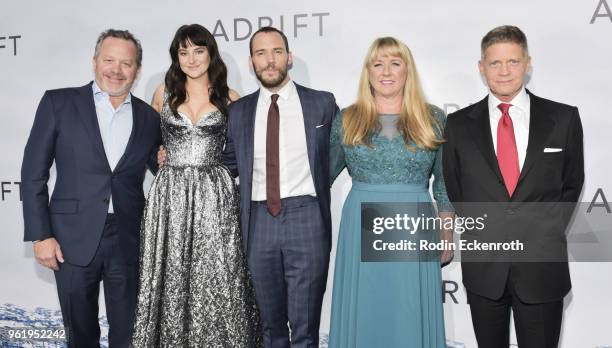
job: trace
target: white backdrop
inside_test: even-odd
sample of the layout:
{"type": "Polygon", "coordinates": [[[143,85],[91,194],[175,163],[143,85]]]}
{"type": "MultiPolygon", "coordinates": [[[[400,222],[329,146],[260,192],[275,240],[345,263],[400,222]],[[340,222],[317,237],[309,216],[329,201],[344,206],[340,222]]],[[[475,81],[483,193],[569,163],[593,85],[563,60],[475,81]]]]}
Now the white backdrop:
{"type": "MultiPolygon", "coordinates": [[[[3,150],[0,172],[2,191],[0,206],[1,235],[0,240],[0,326],[35,322],[39,316],[57,316],[58,303],[52,272],[36,265],[30,244],[21,242],[23,236],[19,186],[22,155],[37,104],[45,89],[83,85],[93,78],[91,60],[97,35],[107,28],[129,29],[141,40],[144,50],[143,66],[133,94],[149,101],[169,65],[168,47],[175,31],[181,24],[200,23],[216,34],[220,50],[229,70],[229,85],[243,96],[259,88],[248,64],[248,35],[261,24],[282,27],[288,37],[295,61],[290,73],[294,80],[304,85],[333,92],[342,108],[355,99],[361,64],[367,48],[374,38],[388,35],[398,37],[412,49],[428,100],[450,112],[481,99],[487,91],[477,71],[480,38],[490,29],[501,24],[513,24],[522,28],[528,36],[534,72],[527,87],[537,95],[578,106],[582,117],[585,139],[586,181],[582,200],[590,203],[599,187],[612,198],[612,189],[606,174],[611,168],[608,137],[612,132],[612,12],[612,0],[587,0],[562,3],[554,0],[526,1],[472,0],[426,2],[379,0],[374,2],[359,0],[292,2],[278,0],[213,2],[187,0],[179,2],[152,0],[147,2],[108,0],[104,2],[7,0],[0,11],[0,97],[1,113],[0,146],[3,150]]],[[[574,287],[567,299],[561,341],[561,347],[612,347],[612,337],[609,318],[612,311],[612,263],[572,263],[571,268],[574,287]]],[[[469,311],[461,281],[459,264],[454,263],[442,271],[446,284],[445,311],[448,345],[455,347],[475,347],[469,311]]],[[[350,181],[345,172],[332,189],[332,211],[336,233],[343,200],[350,187],[350,181]]],[[[330,296],[329,290],[325,300],[321,329],[324,338],[328,331],[330,296]]],[[[328,285],[331,291],[333,272],[333,260],[328,285]]]]}

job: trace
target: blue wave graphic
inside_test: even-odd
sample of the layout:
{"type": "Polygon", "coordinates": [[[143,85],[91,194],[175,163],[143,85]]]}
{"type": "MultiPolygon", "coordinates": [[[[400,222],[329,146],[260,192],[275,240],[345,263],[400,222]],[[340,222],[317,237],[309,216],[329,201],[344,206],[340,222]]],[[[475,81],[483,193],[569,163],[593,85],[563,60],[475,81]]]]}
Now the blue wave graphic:
{"type": "MultiPolygon", "coordinates": [[[[14,304],[2,304],[0,307],[0,333],[0,347],[5,348],[28,348],[32,347],[59,348],[63,348],[67,347],[65,343],[48,340],[20,338],[20,339],[11,338],[8,333],[7,329],[56,329],[63,327],[63,323],[60,309],[56,310],[38,307],[33,310],[28,310],[14,304]]],[[[100,347],[108,348],[108,323],[105,315],[99,318],[101,329],[100,347]]]]}
{"type": "MultiPolygon", "coordinates": [[[[0,306],[0,328],[4,328],[45,329],[56,329],[63,326],[61,311],[44,308],[37,308],[30,311],[22,307],[12,304],[4,304],[0,306]]],[[[38,348],[42,347],[47,348],[67,348],[66,343],[61,343],[29,339],[11,339],[5,329],[0,331],[0,348],[28,348],[33,347],[38,348]]],[[[101,335],[100,346],[103,348],[108,348],[108,323],[105,315],[99,318],[101,329],[101,335]]],[[[319,348],[328,348],[329,337],[327,333],[320,333],[319,348]]],[[[448,340],[447,343],[447,348],[464,348],[465,344],[461,342],[448,340]]]]}

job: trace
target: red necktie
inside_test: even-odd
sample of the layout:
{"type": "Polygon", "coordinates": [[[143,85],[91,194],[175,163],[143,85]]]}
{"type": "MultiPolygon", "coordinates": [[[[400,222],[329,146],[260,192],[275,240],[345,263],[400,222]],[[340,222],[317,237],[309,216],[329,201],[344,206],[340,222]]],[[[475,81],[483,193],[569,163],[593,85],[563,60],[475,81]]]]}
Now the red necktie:
{"type": "Polygon", "coordinates": [[[517,184],[520,173],[518,155],[512,119],[509,114],[509,110],[512,104],[502,103],[497,106],[502,111],[502,116],[499,121],[497,131],[497,157],[500,169],[507,189],[510,196],[512,196],[517,184]]]}
{"type": "Polygon", "coordinates": [[[279,151],[279,110],[277,102],[279,95],[274,93],[271,97],[271,102],[268,113],[267,123],[266,146],[266,183],[267,209],[272,216],[277,216],[281,210],[280,189],[279,151]]]}

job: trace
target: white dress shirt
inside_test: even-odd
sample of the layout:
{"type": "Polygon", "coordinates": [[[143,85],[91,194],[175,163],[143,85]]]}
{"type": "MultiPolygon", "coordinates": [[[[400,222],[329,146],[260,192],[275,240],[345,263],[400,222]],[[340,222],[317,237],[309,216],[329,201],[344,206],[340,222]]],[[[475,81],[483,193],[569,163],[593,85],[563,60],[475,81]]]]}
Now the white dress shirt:
{"type": "MultiPolygon", "coordinates": [[[[530,111],[530,99],[524,87],[521,90],[508,104],[512,104],[509,110],[509,115],[512,120],[519,161],[519,169],[522,170],[527,150],[529,133],[530,111]]],[[[497,130],[499,121],[502,115],[501,111],[497,106],[503,102],[489,92],[488,104],[492,137],[495,152],[497,155],[497,130]]]]}
{"type": "MultiPolygon", "coordinates": [[[[305,195],[316,196],[313,178],[310,171],[303,113],[298,93],[294,83],[290,81],[277,92],[279,96],[277,102],[279,109],[279,152],[280,178],[280,198],[284,198],[305,195]]],[[[254,153],[252,187],[252,200],[257,201],[266,200],[266,144],[267,120],[271,99],[272,92],[261,86],[257,105],[254,132],[254,153]]]]}
{"type": "MultiPolygon", "coordinates": [[[[108,93],[102,91],[94,80],[93,85],[93,91],[95,107],[100,131],[106,156],[111,170],[114,170],[120,159],[123,155],[127,146],[132,131],[133,123],[133,114],[131,102],[131,93],[129,93],[123,103],[115,109],[111,103],[108,93]]],[[[114,213],[112,194],[109,203],[108,213],[114,213]]]]}

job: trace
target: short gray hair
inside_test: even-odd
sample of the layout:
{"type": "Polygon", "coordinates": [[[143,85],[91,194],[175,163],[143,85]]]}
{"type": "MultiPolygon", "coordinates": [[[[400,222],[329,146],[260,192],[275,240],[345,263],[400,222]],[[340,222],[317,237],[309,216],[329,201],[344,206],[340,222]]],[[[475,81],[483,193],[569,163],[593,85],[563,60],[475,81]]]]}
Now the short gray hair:
{"type": "Polygon", "coordinates": [[[135,36],[127,30],[108,29],[100,34],[97,40],[95,48],[94,57],[95,58],[98,56],[102,43],[106,38],[110,37],[122,39],[130,41],[135,45],[136,49],[136,59],[137,67],[141,67],[142,63],[142,47],[139,40],[135,38],[135,36]]]}
{"type": "Polygon", "coordinates": [[[525,55],[528,56],[528,48],[526,35],[519,28],[515,26],[508,25],[504,25],[495,28],[490,31],[482,38],[481,45],[481,55],[484,59],[486,49],[492,45],[498,43],[515,43],[521,46],[525,55]]]}

